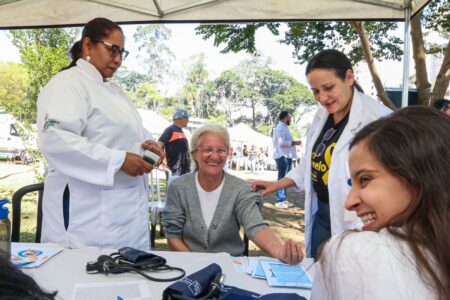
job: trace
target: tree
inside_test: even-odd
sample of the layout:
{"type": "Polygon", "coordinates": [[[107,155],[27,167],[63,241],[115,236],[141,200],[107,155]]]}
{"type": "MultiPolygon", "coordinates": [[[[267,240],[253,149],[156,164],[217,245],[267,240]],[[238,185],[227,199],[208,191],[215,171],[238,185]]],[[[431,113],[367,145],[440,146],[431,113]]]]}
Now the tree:
{"type": "Polygon", "coordinates": [[[137,84],[135,91],[129,94],[131,100],[135,103],[136,107],[146,109],[150,109],[158,112],[161,108],[162,104],[165,99],[158,91],[157,86],[154,84],[144,82],[137,84]]]}
{"type": "Polygon", "coordinates": [[[262,99],[261,95],[259,92],[259,88],[256,76],[258,72],[268,67],[271,62],[271,58],[264,58],[259,55],[253,55],[251,59],[245,59],[240,62],[234,69],[239,76],[244,79],[244,86],[241,95],[243,99],[245,104],[252,109],[252,128],[256,130],[256,117],[257,115],[256,110],[257,106],[261,103],[262,99]]]}
{"type": "Polygon", "coordinates": [[[202,53],[189,57],[189,63],[185,69],[185,79],[186,83],[183,89],[183,95],[189,106],[197,117],[202,118],[208,117],[207,102],[207,98],[204,97],[204,89],[208,76],[208,71],[206,70],[205,57],[206,56],[202,53]]]}
{"type": "Polygon", "coordinates": [[[18,64],[0,62],[0,107],[4,109],[7,112],[12,114],[16,119],[27,122],[33,116],[32,105],[28,96],[27,93],[29,85],[29,80],[27,72],[25,68],[18,64]]]}
{"type": "Polygon", "coordinates": [[[36,101],[39,93],[42,88],[53,76],[70,63],[68,56],[69,51],[79,33],[79,29],[45,28],[47,29],[14,30],[9,31],[13,45],[19,49],[23,65],[26,69],[30,80],[30,108],[32,112],[29,121],[34,122],[36,118],[36,101]]]}
{"type": "Polygon", "coordinates": [[[223,109],[225,114],[226,120],[228,126],[233,126],[234,124],[233,116],[241,109],[242,105],[241,97],[241,93],[244,87],[244,83],[242,79],[235,72],[231,70],[227,70],[222,73],[215,81],[216,90],[218,99],[223,109]]]}
{"type": "MultiPolygon", "coordinates": [[[[279,42],[294,46],[293,56],[297,58],[300,64],[306,62],[312,55],[326,48],[338,49],[346,53],[355,64],[365,59],[368,65],[377,90],[377,95],[386,105],[393,107],[392,103],[387,97],[375,66],[374,59],[386,58],[399,60],[402,54],[401,45],[401,40],[388,34],[397,28],[397,23],[381,22],[356,22],[308,22],[288,23],[284,39],[279,42]]],[[[196,28],[196,32],[205,39],[214,37],[214,44],[217,46],[223,43],[228,45],[221,52],[236,52],[244,50],[250,53],[255,53],[255,33],[258,28],[265,27],[274,35],[279,36],[279,23],[254,23],[243,25],[202,25],[196,28]]]]}
{"type": "Polygon", "coordinates": [[[411,28],[412,48],[416,71],[416,79],[415,83],[418,91],[419,103],[426,105],[444,97],[448,88],[450,79],[450,3],[446,0],[435,0],[430,3],[425,10],[420,12],[412,19],[411,28]],[[443,61],[438,74],[435,80],[433,89],[431,90],[432,86],[428,80],[428,74],[425,59],[427,54],[436,54],[442,52],[443,61]],[[428,31],[432,30],[443,35],[447,42],[442,45],[432,44],[427,45],[424,41],[424,36],[422,27],[428,31]]]}
{"type": "Polygon", "coordinates": [[[138,85],[142,83],[146,83],[150,82],[150,80],[148,76],[139,72],[133,70],[129,70],[126,66],[121,66],[114,75],[111,81],[114,82],[120,86],[125,90],[129,92],[136,92],[138,85]]]}
{"type": "Polygon", "coordinates": [[[151,83],[161,84],[165,78],[171,71],[171,64],[175,57],[171,50],[165,43],[171,36],[171,31],[167,26],[160,24],[155,25],[138,26],[134,36],[135,41],[139,46],[139,50],[144,53],[139,55],[142,61],[142,64],[146,70],[151,83]]]}

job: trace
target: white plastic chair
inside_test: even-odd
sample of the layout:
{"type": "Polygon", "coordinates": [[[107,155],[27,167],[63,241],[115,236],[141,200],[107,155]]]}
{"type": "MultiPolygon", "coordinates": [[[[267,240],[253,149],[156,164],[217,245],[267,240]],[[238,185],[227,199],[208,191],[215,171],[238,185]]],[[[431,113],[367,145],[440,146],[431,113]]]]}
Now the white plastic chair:
{"type": "MultiPolygon", "coordinates": [[[[149,175],[150,197],[149,208],[150,212],[151,224],[151,247],[153,248],[155,243],[156,235],[156,226],[159,218],[160,230],[160,236],[163,237],[163,228],[161,222],[161,215],[165,205],[165,200],[161,196],[160,177],[160,173],[165,171],[157,170],[159,169],[154,169],[149,175]]],[[[167,177],[168,172],[166,170],[165,174],[166,178],[166,187],[165,191],[167,192],[167,177]]]]}

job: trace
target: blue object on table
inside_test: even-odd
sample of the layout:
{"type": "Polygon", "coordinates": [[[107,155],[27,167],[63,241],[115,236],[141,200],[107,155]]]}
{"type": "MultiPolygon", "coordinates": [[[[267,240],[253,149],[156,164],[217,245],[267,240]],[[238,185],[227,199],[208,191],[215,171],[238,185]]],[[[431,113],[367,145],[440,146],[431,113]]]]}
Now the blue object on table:
{"type": "Polygon", "coordinates": [[[196,298],[204,296],[208,293],[208,289],[210,282],[214,279],[217,274],[222,272],[221,267],[217,264],[213,263],[202,269],[174,283],[165,289],[163,293],[163,300],[167,300],[169,296],[174,295],[181,295],[185,297],[196,298]]]}

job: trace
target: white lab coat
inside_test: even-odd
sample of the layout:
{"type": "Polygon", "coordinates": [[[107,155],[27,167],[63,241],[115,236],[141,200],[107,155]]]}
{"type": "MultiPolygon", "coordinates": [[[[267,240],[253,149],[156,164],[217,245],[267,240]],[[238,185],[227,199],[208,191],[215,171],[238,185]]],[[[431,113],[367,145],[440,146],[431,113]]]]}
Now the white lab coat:
{"type": "Polygon", "coordinates": [[[120,170],[127,151],[142,155],[141,143],[151,138],[150,134],[144,130],[140,116],[134,106],[120,88],[108,82],[104,82],[101,75],[94,66],[84,60],[79,59],[76,66],[57,74],[42,90],[37,101],[38,112],[37,116],[40,148],[49,163],[43,199],[43,213],[42,242],[54,242],[69,248],[79,248],[89,246],[115,249],[126,246],[146,250],[150,249],[148,222],[148,185],[146,176],[130,176],[120,170]],[[63,193],[67,183],[70,191],[70,220],[67,232],[64,226],[62,202],[63,193]]]}
{"type": "MultiPolygon", "coordinates": [[[[368,231],[345,233],[333,237],[324,248],[321,259],[321,263],[316,264],[314,280],[310,300],[343,300],[348,299],[381,300],[409,300],[438,299],[432,287],[424,281],[417,269],[416,259],[407,242],[390,234],[385,228],[377,232],[368,231]]],[[[431,261],[431,265],[435,264],[431,261]]]]}
{"type": "MultiPolygon", "coordinates": [[[[349,183],[350,175],[348,164],[349,144],[355,134],[367,124],[385,115],[389,114],[391,110],[382,104],[368,97],[354,89],[354,94],[348,122],[337,143],[334,149],[329,170],[328,184],[331,226],[331,230],[332,236],[343,231],[342,230],[360,228],[361,222],[353,212],[346,211],[344,206],[350,187],[349,183]]],[[[311,157],[312,149],[329,115],[325,108],[321,107],[316,114],[307,135],[305,154],[299,165],[288,173],[286,177],[292,179],[298,187],[305,189],[305,239],[307,256],[311,258],[311,233],[315,214],[317,211],[317,196],[313,188],[311,177],[311,157]]]]}

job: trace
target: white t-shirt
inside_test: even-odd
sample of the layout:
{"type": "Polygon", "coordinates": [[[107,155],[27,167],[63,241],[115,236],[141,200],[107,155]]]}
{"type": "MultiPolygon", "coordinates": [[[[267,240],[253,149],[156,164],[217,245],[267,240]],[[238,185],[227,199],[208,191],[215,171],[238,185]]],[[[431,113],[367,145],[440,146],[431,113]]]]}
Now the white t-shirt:
{"type": "Polygon", "coordinates": [[[314,281],[310,300],[322,300],[331,299],[335,300],[346,299],[353,299],[370,300],[374,299],[387,300],[405,299],[409,300],[436,299],[436,294],[423,280],[417,270],[414,256],[406,242],[395,237],[384,228],[379,232],[346,232],[334,236],[324,247],[323,255],[324,265],[317,263],[314,281]]]}
{"type": "Polygon", "coordinates": [[[202,214],[207,227],[209,228],[217,206],[221,193],[224,183],[224,178],[221,183],[214,191],[208,192],[203,189],[200,184],[198,178],[198,172],[196,172],[195,179],[196,187],[198,192],[200,203],[202,214]]]}

